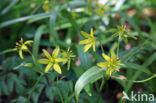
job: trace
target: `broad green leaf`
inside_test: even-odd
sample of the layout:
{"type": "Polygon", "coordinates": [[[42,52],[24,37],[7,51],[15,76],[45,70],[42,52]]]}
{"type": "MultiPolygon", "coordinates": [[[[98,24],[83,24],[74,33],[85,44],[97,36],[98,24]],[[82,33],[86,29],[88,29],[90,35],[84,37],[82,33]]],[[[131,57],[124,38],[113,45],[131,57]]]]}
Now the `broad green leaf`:
{"type": "Polygon", "coordinates": [[[33,45],[33,54],[35,59],[39,58],[38,57],[39,46],[40,40],[44,30],[46,27],[45,25],[41,25],[37,30],[35,34],[33,45]]]}
{"type": "Polygon", "coordinates": [[[138,47],[132,49],[127,53],[125,53],[127,54],[123,56],[121,60],[121,61],[126,62],[132,57],[134,57],[134,55],[140,51],[141,48],[142,50],[142,46],[138,47]]]}
{"type": "Polygon", "coordinates": [[[78,98],[80,93],[85,86],[91,82],[97,80],[97,77],[99,79],[103,77],[105,72],[105,70],[100,68],[96,66],[92,67],[86,71],[86,72],[81,75],[81,76],[77,81],[75,85],[75,94],[77,97],[78,98]]]}
{"type": "Polygon", "coordinates": [[[76,45],[77,51],[78,51],[78,55],[80,59],[81,67],[82,67],[86,70],[92,66],[92,65],[89,53],[88,52],[84,53],[83,50],[83,46],[81,45],[76,45]]]}

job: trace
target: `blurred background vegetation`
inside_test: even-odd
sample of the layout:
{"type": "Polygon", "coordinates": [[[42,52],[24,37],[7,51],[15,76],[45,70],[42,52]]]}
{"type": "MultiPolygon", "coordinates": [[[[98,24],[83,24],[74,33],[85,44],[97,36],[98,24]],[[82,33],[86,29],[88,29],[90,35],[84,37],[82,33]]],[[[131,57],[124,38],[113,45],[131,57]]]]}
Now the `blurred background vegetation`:
{"type": "MultiPolygon", "coordinates": [[[[83,54],[83,46],[78,45],[78,41],[83,39],[79,31],[89,32],[90,28],[94,27],[96,37],[102,41],[103,47],[106,53],[108,53],[111,47],[117,48],[117,39],[112,39],[112,33],[108,33],[107,30],[111,28],[116,28],[117,25],[126,25],[127,29],[130,29],[132,34],[136,36],[138,40],[129,39],[128,45],[123,42],[120,47],[120,57],[126,65],[120,72],[116,73],[118,76],[132,80],[142,80],[147,78],[156,72],[156,0],[84,0],[49,0],[49,2],[46,6],[48,10],[43,6],[45,1],[46,0],[0,0],[0,103],[24,103],[26,100],[34,84],[39,77],[39,73],[35,72],[31,69],[23,66],[26,61],[30,61],[31,57],[26,53],[26,60],[22,61],[19,57],[17,52],[12,52],[11,48],[15,48],[15,44],[22,36],[26,42],[26,40],[35,40],[32,48],[33,54],[37,57],[41,57],[43,48],[47,48],[50,53],[58,44],[62,49],[66,49],[70,46],[74,52],[78,57],[72,62],[70,71],[67,71],[66,66],[62,66],[63,75],[58,76],[57,72],[50,73],[44,76],[35,90],[32,95],[31,103],[60,103],[64,101],[71,103],[75,103],[75,98],[70,98],[70,97],[74,91],[74,85],[79,76],[88,69],[102,59],[101,56],[100,43],[96,43],[97,50],[94,54],[92,51],[83,54]]],[[[93,96],[88,96],[87,92],[81,91],[79,103],[117,103],[121,98],[123,90],[129,93],[132,91],[138,91],[146,93],[152,93],[156,95],[156,78],[144,83],[136,84],[130,82],[126,82],[116,79],[109,79],[100,94],[97,91],[97,85],[101,83],[100,80],[90,86],[89,92],[91,92],[93,96]]]]}

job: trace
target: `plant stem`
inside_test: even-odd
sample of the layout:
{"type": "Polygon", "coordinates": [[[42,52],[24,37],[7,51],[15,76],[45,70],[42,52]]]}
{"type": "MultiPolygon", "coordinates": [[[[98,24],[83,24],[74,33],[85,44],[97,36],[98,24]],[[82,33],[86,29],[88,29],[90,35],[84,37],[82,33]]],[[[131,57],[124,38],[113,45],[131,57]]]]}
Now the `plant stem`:
{"type": "Polygon", "coordinates": [[[100,97],[100,92],[101,92],[105,82],[104,76],[103,76],[101,85],[99,86],[101,87],[97,86],[99,87],[98,92],[98,96],[97,103],[99,103],[100,97]]]}
{"type": "Polygon", "coordinates": [[[111,76],[111,77],[122,80],[125,80],[129,82],[137,83],[141,83],[146,82],[156,77],[156,74],[155,74],[150,77],[146,79],[138,81],[129,80],[120,78],[121,77],[111,76]]]}
{"type": "Polygon", "coordinates": [[[102,82],[100,86],[100,92],[101,92],[105,82],[104,78],[103,76],[102,82]]]}
{"type": "Polygon", "coordinates": [[[33,93],[37,86],[39,82],[42,78],[44,74],[41,74],[40,76],[33,87],[31,92],[27,99],[28,100],[24,103],[28,103],[33,93]]]}
{"type": "Polygon", "coordinates": [[[119,55],[119,51],[120,41],[120,35],[118,39],[117,50],[117,56],[119,56],[118,53],[119,55]]]}
{"type": "Polygon", "coordinates": [[[100,45],[102,52],[103,54],[104,52],[104,51],[101,40],[99,38],[100,45]]]}
{"type": "Polygon", "coordinates": [[[65,101],[64,103],[66,103],[70,100],[75,96],[75,93],[73,93],[69,96],[68,97],[65,101]]]}
{"type": "Polygon", "coordinates": [[[58,89],[58,85],[56,88],[58,93],[59,93],[60,98],[62,103],[65,103],[63,101],[63,97],[61,93],[59,87],[58,89]]]}

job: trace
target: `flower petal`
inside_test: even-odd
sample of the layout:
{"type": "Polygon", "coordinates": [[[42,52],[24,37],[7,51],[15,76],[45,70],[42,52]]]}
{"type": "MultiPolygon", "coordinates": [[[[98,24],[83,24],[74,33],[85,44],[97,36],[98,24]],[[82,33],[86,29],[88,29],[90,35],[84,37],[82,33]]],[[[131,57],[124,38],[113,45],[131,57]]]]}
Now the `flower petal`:
{"type": "Polygon", "coordinates": [[[91,27],[90,33],[91,37],[94,37],[93,27],[92,29],[91,27]]]}
{"type": "Polygon", "coordinates": [[[111,68],[109,68],[106,70],[106,74],[104,75],[108,76],[111,76],[112,72],[113,72],[111,68]]]}
{"type": "Polygon", "coordinates": [[[81,33],[84,37],[89,38],[90,36],[88,33],[81,31],[81,33]]]}
{"type": "Polygon", "coordinates": [[[19,55],[21,59],[25,58],[23,56],[22,50],[19,50],[19,55]]]}
{"type": "Polygon", "coordinates": [[[85,44],[84,51],[85,52],[89,51],[88,50],[92,45],[93,44],[87,44],[86,46],[85,44]]]}
{"type": "Polygon", "coordinates": [[[40,59],[37,61],[41,64],[48,64],[49,62],[49,60],[47,59],[40,59]]]}
{"type": "Polygon", "coordinates": [[[45,73],[49,71],[49,70],[53,64],[51,63],[50,63],[46,66],[45,71],[45,73]]]}
{"type": "Polygon", "coordinates": [[[115,65],[120,65],[120,62],[122,61],[119,60],[115,62],[115,65]]]}
{"type": "Polygon", "coordinates": [[[21,38],[19,42],[22,44],[23,44],[23,38],[21,38]]]}
{"type": "Polygon", "coordinates": [[[97,66],[104,68],[108,67],[107,66],[107,63],[103,62],[99,62],[101,63],[97,63],[97,66]]]}
{"type": "Polygon", "coordinates": [[[103,58],[107,61],[110,61],[110,57],[103,53],[102,54],[103,58]]]}
{"type": "Polygon", "coordinates": [[[22,50],[28,50],[28,47],[27,46],[23,44],[21,47],[22,50]]]}
{"type": "Polygon", "coordinates": [[[26,44],[30,44],[34,41],[31,40],[29,40],[24,43],[26,46],[26,44]]]}
{"type": "Polygon", "coordinates": [[[54,70],[60,74],[62,74],[62,72],[60,66],[58,64],[54,64],[54,67],[53,65],[54,70]]]}
{"type": "Polygon", "coordinates": [[[55,59],[55,62],[62,62],[67,61],[63,58],[59,58],[55,59]]]}
{"type": "Polygon", "coordinates": [[[49,53],[44,49],[42,50],[45,55],[48,59],[51,59],[51,57],[49,53]]]}
{"type": "Polygon", "coordinates": [[[56,58],[58,55],[60,50],[61,49],[57,46],[54,50],[52,54],[52,57],[56,58]]]}
{"type": "Polygon", "coordinates": [[[84,39],[86,40],[82,40],[78,43],[81,44],[87,44],[91,42],[91,40],[89,39],[84,39]]]}

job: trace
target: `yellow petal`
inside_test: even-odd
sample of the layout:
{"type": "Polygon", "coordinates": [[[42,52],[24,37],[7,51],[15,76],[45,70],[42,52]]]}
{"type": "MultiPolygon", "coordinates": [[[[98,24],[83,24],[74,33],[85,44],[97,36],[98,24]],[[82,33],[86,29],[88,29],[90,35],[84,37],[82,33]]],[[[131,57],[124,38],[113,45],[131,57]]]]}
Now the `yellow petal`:
{"type": "Polygon", "coordinates": [[[111,57],[112,59],[116,59],[116,57],[115,53],[111,48],[111,57]]]}
{"type": "Polygon", "coordinates": [[[21,38],[20,42],[23,44],[23,38],[21,38]]]}
{"type": "Polygon", "coordinates": [[[48,64],[49,62],[49,60],[47,59],[40,59],[37,61],[41,64],[48,64]]]}
{"type": "Polygon", "coordinates": [[[51,57],[49,53],[44,49],[43,48],[43,52],[48,59],[51,59],[51,57]]]}
{"type": "Polygon", "coordinates": [[[56,58],[58,55],[60,50],[61,49],[57,46],[54,50],[52,54],[52,57],[56,58]]]}
{"type": "Polygon", "coordinates": [[[93,44],[87,44],[86,46],[85,44],[84,51],[85,52],[89,51],[88,50],[92,45],[93,44]]]}
{"type": "Polygon", "coordinates": [[[103,58],[107,61],[110,61],[110,57],[103,53],[102,54],[103,58]]]}
{"type": "Polygon", "coordinates": [[[103,62],[99,62],[101,63],[97,63],[97,66],[104,68],[108,67],[107,66],[107,63],[103,62]]]}
{"type": "Polygon", "coordinates": [[[93,28],[91,28],[90,33],[91,37],[94,37],[93,28]]]}
{"type": "Polygon", "coordinates": [[[63,58],[59,58],[55,59],[55,62],[64,62],[66,60],[63,58]]]}
{"type": "Polygon", "coordinates": [[[109,70],[108,68],[105,75],[107,76],[111,76],[111,75],[113,71],[109,68],[109,70]]]}
{"type": "Polygon", "coordinates": [[[25,44],[30,44],[34,41],[31,40],[29,40],[24,43],[25,44]]]}
{"type": "Polygon", "coordinates": [[[90,39],[84,39],[86,40],[82,40],[78,43],[81,44],[87,44],[91,42],[90,39]]]}
{"type": "Polygon", "coordinates": [[[17,46],[21,46],[20,45],[17,41],[16,44],[17,46]]]}
{"type": "Polygon", "coordinates": [[[95,46],[95,42],[93,42],[93,51],[95,52],[96,51],[95,46]]]}
{"type": "Polygon", "coordinates": [[[48,72],[52,65],[52,63],[50,63],[46,66],[45,70],[45,73],[48,72]]]}
{"type": "Polygon", "coordinates": [[[90,36],[88,33],[81,31],[81,33],[84,37],[89,38],[90,36]]]}
{"type": "Polygon", "coordinates": [[[27,46],[23,44],[21,47],[22,50],[28,50],[28,47],[27,46]]]}
{"type": "Polygon", "coordinates": [[[115,65],[120,65],[120,60],[119,60],[115,62],[115,65]]]}
{"type": "Polygon", "coordinates": [[[62,74],[62,72],[60,66],[58,64],[54,64],[54,67],[53,65],[54,70],[60,74],[62,74]]]}
{"type": "Polygon", "coordinates": [[[25,58],[23,56],[22,50],[19,50],[19,55],[21,59],[25,58]]]}

